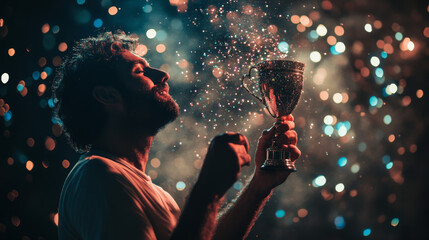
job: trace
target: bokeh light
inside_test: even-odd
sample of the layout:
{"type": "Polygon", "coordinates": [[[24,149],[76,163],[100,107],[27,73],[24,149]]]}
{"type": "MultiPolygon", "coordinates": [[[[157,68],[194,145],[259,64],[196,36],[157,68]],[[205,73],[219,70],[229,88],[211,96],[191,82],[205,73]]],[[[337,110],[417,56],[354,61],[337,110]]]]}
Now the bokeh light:
{"type": "Polygon", "coordinates": [[[149,29],[146,33],[147,38],[152,39],[156,37],[156,33],[157,34],[155,29],[149,29]]]}
{"type": "MultiPolygon", "coordinates": [[[[6,183],[2,190],[0,229],[0,239],[56,239],[58,219],[58,199],[63,181],[80,157],[67,144],[63,123],[51,115],[58,101],[51,96],[51,86],[58,68],[79,39],[102,31],[119,29],[140,39],[134,53],[143,57],[153,66],[169,73],[170,93],[180,106],[180,116],[156,136],[145,171],[153,182],[170,193],[182,209],[202,167],[210,139],[223,132],[240,132],[248,138],[252,155],[262,131],[270,128],[275,121],[263,105],[241,88],[241,78],[250,68],[265,60],[289,59],[305,63],[303,92],[293,113],[302,154],[296,163],[299,172],[290,176],[286,184],[277,187],[248,238],[253,239],[280,239],[287,236],[293,239],[313,239],[322,236],[328,239],[390,238],[395,240],[407,235],[425,233],[423,210],[426,206],[424,170],[428,168],[426,161],[427,99],[427,64],[429,29],[427,4],[420,1],[396,2],[389,1],[327,0],[309,2],[289,1],[255,1],[251,2],[229,1],[206,2],[185,0],[128,2],[104,0],[97,2],[79,0],[60,3],[23,1],[2,2],[0,24],[1,55],[0,112],[1,160],[4,164],[0,173],[6,183]]],[[[244,167],[240,176],[225,195],[225,202],[231,202],[246,186],[253,169],[254,163],[250,167],[244,167]]],[[[261,73],[254,70],[247,86],[257,95],[261,95],[258,83],[261,73]]]]}

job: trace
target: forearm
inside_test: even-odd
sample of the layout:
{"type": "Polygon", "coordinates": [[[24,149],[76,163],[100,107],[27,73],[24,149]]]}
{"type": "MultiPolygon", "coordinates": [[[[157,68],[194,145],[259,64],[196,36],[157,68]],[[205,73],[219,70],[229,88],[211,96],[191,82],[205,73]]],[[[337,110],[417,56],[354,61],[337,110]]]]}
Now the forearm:
{"type": "Polygon", "coordinates": [[[219,208],[219,204],[221,200],[216,196],[211,196],[206,194],[207,190],[200,188],[197,183],[193,189],[190,195],[176,227],[170,239],[172,240],[187,239],[191,240],[202,239],[211,239],[216,225],[216,216],[219,208]]]}
{"type": "Polygon", "coordinates": [[[244,239],[249,233],[267,200],[271,197],[272,191],[268,191],[262,192],[257,190],[256,183],[257,182],[251,181],[243,190],[234,204],[220,217],[213,239],[217,240],[240,239],[244,239]]]}

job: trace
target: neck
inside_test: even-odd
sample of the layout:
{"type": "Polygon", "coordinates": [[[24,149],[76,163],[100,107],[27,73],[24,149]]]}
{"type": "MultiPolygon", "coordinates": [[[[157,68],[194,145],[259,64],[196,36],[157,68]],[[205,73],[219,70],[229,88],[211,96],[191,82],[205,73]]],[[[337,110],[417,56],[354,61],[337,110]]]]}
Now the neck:
{"type": "Polygon", "coordinates": [[[122,135],[124,134],[117,134],[110,131],[104,133],[102,137],[101,136],[97,142],[93,144],[94,148],[113,154],[125,160],[133,165],[137,168],[144,172],[149,156],[149,152],[154,136],[143,136],[136,139],[131,139],[128,137],[122,135]]]}

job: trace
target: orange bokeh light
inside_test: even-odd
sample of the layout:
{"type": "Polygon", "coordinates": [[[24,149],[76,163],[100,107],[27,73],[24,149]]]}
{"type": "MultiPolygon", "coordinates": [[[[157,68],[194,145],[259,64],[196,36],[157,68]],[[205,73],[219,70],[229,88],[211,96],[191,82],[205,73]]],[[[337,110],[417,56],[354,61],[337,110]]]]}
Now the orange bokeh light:
{"type": "Polygon", "coordinates": [[[374,28],[379,29],[382,27],[382,22],[378,20],[376,20],[376,22],[375,20],[373,24],[374,28]]]}
{"type": "Polygon", "coordinates": [[[43,80],[47,78],[47,73],[44,71],[43,71],[40,76],[41,79],[43,80]]]}
{"type": "Polygon", "coordinates": [[[108,9],[108,13],[111,15],[116,15],[118,12],[118,8],[116,6],[112,6],[108,9]]]}
{"type": "Polygon", "coordinates": [[[344,28],[341,26],[336,26],[334,30],[334,31],[337,36],[341,36],[344,35],[344,28]]]}
{"type": "Polygon", "coordinates": [[[46,90],[46,85],[44,84],[40,84],[38,87],[38,89],[39,93],[43,94],[46,90]]]}
{"type": "Polygon", "coordinates": [[[35,164],[31,161],[29,159],[26,163],[26,168],[29,172],[30,171],[33,169],[34,165],[35,164]]]}
{"type": "Polygon", "coordinates": [[[50,151],[54,150],[56,145],[55,140],[50,137],[47,137],[45,141],[45,145],[46,149],[50,151]]]}
{"type": "Polygon", "coordinates": [[[62,166],[66,169],[70,167],[70,162],[66,159],[65,158],[62,162],[62,166]]]}
{"type": "Polygon", "coordinates": [[[418,98],[422,98],[424,94],[423,90],[422,89],[418,89],[416,93],[416,95],[418,98]]]}
{"type": "Polygon", "coordinates": [[[142,57],[143,56],[147,54],[148,50],[148,49],[145,45],[141,44],[139,44],[136,48],[135,50],[136,54],[142,57]]]}
{"type": "Polygon", "coordinates": [[[166,49],[166,46],[163,44],[158,44],[156,47],[156,51],[159,53],[163,53],[166,49]]]}
{"type": "Polygon", "coordinates": [[[333,44],[334,46],[337,42],[337,39],[333,36],[329,36],[327,39],[327,43],[332,46],[333,44]]]}
{"type": "Polygon", "coordinates": [[[47,34],[45,33],[49,32],[50,28],[50,25],[47,23],[46,23],[42,26],[41,30],[43,34],[47,34]]]}
{"type": "Polygon", "coordinates": [[[298,15],[295,15],[291,16],[291,22],[295,24],[298,24],[300,21],[300,17],[298,15]]]}
{"type": "Polygon", "coordinates": [[[306,28],[304,25],[300,24],[298,24],[297,27],[297,31],[301,32],[305,32],[306,28]]]}
{"type": "Polygon", "coordinates": [[[8,51],[8,55],[11,56],[11,57],[15,55],[15,49],[14,48],[10,48],[8,51]]]}
{"type": "Polygon", "coordinates": [[[321,90],[320,95],[321,100],[326,101],[329,97],[329,93],[326,91],[322,91],[321,90]]]}
{"type": "Polygon", "coordinates": [[[333,6],[331,2],[328,0],[326,0],[322,2],[322,8],[325,10],[331,10],[333,6]]]}
{"type": "Polygon", "coordinates": [[[58,46],[58,50],[61,52],[65,52],[66,51],[68,47],[66,43],[64,42],[60,43],[58,46]]]}
{"type": "Polygon", "coordinates": [[[429,27],[425,27],[424,32],[423,30],[423,35],[427,38],[429,38],[429,27]]]}

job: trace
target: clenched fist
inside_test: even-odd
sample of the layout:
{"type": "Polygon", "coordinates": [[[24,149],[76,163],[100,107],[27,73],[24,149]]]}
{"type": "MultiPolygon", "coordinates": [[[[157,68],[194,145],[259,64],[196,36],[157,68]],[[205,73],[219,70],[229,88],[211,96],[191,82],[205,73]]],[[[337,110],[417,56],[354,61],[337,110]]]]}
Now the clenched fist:
{"type": "Polygon", "coordinates": [[[225,193],[232,185],[238,179],[242,166],[250,164],[251,158],[248,153],[249,149],[249,145],[246,137],[237,133],[224,133],[213,138],[208,149],[197,184],[215,196],[222,197],[225,193]]]}

